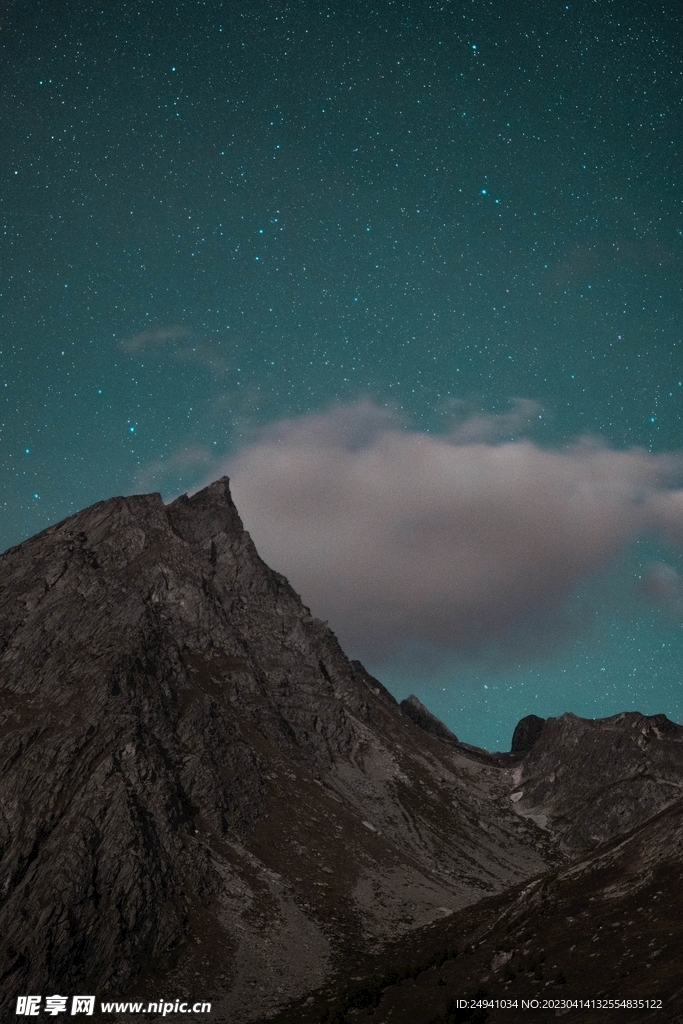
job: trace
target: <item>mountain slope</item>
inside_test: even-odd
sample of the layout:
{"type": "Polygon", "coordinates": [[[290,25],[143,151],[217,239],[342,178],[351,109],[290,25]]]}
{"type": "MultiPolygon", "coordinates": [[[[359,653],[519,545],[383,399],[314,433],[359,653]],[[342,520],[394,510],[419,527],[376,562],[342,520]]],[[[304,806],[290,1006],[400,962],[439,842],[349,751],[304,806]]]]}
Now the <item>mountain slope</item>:
{"type": "Polygon", "coordinates": [[[312,617],[287,582],[259,559],[223,481],[165,507],[158,494],[112,499],[84,510],[0,556],[0,1006],[6,1013],[19,993],[92,991],[101,996],[157,998],[160,991],[213,1001],[212,1020],[240,1022],[268,1012],[321,985],[371,947],[531,877],[559,859],[553,837],[517,812],[509,797],[509,769],[497,759],[421,729],[359,664],[348,661],[328,627],[312,617]]]}
{"type": "Polygon", "coordinates": [[[683,800],[679,800],[627,835],[559,870],[485,901],[411,934],[409,942],[400,939],[365,964],[365,976],[331,990],[316,993],[312,1001],[276,1018],[273,1024],[314,1024],[326,1020],[341,1024],[451,1024],[486,1021],[490,1024],[523,1024],[531,1017],[597,1024],[607,1018],[631,1024],[653,1016],[670,1024],[683,1023],[683,984],[680,973],[680,952],[683,947],[683,800]]]}
{"type": "Polygon", "coordinates": [[[683,795],[683,727],[668,720],[665,715],[646,716],[636,712],[626,712],[604,719],[586,720],[569,713],[544,721],[536,719],[536,738],[513,773],[514,788],[511,798],[518,813],[531,818],[550,831],[566,854],[573,855],[592,849],[638,826],[683,795]]]}

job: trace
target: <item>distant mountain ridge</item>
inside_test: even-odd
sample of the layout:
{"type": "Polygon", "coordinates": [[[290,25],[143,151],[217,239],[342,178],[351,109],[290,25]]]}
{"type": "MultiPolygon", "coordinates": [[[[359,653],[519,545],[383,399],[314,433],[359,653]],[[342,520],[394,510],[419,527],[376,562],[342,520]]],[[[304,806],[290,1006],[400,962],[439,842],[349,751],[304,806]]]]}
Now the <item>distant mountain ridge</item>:
{"type": "Polygon", "coordinates": [[[96,991],[99,997],[155,999],[160,991],[212,1000],[212,1021],[237,1023],[266,1017],[357,972],[390,941],[436,928],[471,907],[554,869],[626,832],[671,803],[683,778],[681,729],[660,716],[623,715],[594,724],[567,715],[535,725],[518,751],[496,756],[464,745],[413,696],[401,704],[357,662],[348,661],[330,628],[312,616],[285,579],[263,563],[244,529],[224,479],[166,506],[158,494],[113,498],[84,510],[0,555],[0,1009],[11,1014],[18,993],[96,991]]]}
{"type": "Polygon", "coordinates": [[[545,721],[521,764],[513,773],[516,788],[511,795],[518,813],[531,817],[554,834],[564,851],[570,855],[590,850],[632,830],[683,796],[683,727],[672,722],[663,715],[646,716],[636,712],[625,712],[604,719],[586,720],[569,713],[545,721]]]}

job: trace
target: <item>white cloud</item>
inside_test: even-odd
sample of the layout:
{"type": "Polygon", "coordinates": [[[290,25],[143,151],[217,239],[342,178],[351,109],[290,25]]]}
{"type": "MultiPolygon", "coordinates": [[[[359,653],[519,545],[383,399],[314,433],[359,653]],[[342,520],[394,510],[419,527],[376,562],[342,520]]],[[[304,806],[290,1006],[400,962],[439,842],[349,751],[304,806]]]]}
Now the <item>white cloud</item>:
{"type": "Polygon", "coordinates": [[[526,439],[497,444],[491,441],[537,414],[534,403],[517,403],[512,412],[501,417],[476,417],[448,435],[434,435],[404,428],[392,412],[366,401],[274,425],[220,469],[229,475],[236,504],[264,559],[287,576],[316,614],[328,619],[345,645],[374,662],[395,655],[401,646],[422,644],[445,650],[469,650],[505,636],[512,629],[549,621],[577,584],[610,563],[637,537],[656,534],[683,541],[683,493],[667,490],[682,465],[679,456],[655,456],[640,448],[620,452],[588,439],[562,450],[542,448],[526,439]]]}

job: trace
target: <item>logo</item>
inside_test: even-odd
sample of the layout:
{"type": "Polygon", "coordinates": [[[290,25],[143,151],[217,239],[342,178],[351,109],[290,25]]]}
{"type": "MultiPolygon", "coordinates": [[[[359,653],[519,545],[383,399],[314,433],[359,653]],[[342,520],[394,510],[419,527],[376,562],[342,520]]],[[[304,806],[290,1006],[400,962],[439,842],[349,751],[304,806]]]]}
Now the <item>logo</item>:
{"type": "MultiPolygon", "coordinates": [[[[17,997],[16,1015],[25,1016],[39,1016],[42,1002],[42,995],[29,995],[17,997]]],[[[93,1015],[95,1003],[95,996],[76,995],[72,997],[71,1016],[80,1014],[93,1015]]],[[[45,998],[44,1010],[48,1015],[56,1016],[67,1011],[68,997],[55,994],[45,998]]]]}

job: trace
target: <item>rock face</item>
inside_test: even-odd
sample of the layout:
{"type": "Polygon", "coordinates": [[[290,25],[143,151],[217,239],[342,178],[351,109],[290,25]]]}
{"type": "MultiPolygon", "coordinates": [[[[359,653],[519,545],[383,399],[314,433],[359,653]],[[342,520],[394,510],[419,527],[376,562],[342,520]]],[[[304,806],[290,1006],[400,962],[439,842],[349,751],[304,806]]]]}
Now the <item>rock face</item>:
{"type": "Polygon", "coordinates": [[[628,712],[600,720],[586,720],[569,713],[545,721],[532,747],[513,771],[514,789],[511,796],[515,809],[549,831],[567,855],[572,856],[592,849],[639,826],[683,795],[683,727],[672,723],[663,715],[645,716],[637,712],[628,712]]]}
{"type": "Polygon", "coordinates": [[[511,753],[526,753],[531,749],[541,733],[545,721],[544,719],[532,714],[520,720],[514,731],[512,739],[511,748],[511,753]]]}
{"type": "MultiPolygon", "coordinates": [[[[646,999],[654,999],[661,1018],[671,1024],[683,1024],[683,984],[680,967],[683,932],[683,729],[661,715],[645,716],[633,711],[601,720],[583,720],[568,714],[541,723],[541,731],[529,751],[500,755],[511,776],[513,805],[524,815],[533,816],[566,853],[564,865],[399,938],[370,957],[353,986],[336,986],[276,1018],[271,1024],[318,1024],[328,1016],[342,1024],[444,1024],[485,1019],[488,1024],[528,1024],[530,1008],[594,1024],[602,1020],[610,999],[619,1024],[635,1024],[642,1019],[646,999]],[[486,999],[486,1014],[462,1008],[467,998],[479,1005],[486,999]],[[571,1010],[580,999],[584,1008],[571,1010]]],[[[514,731],[525,734],[527,718],[514,731]]]]}
{"type": "MultiPolygon", "coordinates": [[[[166,507],[158,494],[108,500],[85,510],[0,555],[0,1010],[9,1017],[18,993],[89,992],[120,999],[157,998],[160,991],[212,1000],[212,1020],[236,1023],[267,1014],[329,979],[387,936],[409,931],[534,875],[558,859],[552,837],[509,801],[509,768],[417,725],[358,663],[349,663],[329,628],[313,618],[283,577],[270,570],[258,556],[222,481],[166,507]]],[[[533,784],[529,799],[540,799],[540,781],[533,784]]],[[[546,771],[541,758],[534,779],[546,771]]]]}
{"type": "Polygon", "coordinates": [[[412,694],[400,703],[401,710],[421,728],[430,733],[441,738],[457,742],[457,738],[448,727],[429,711],[426,707],[416,696],[412,694]]]}

